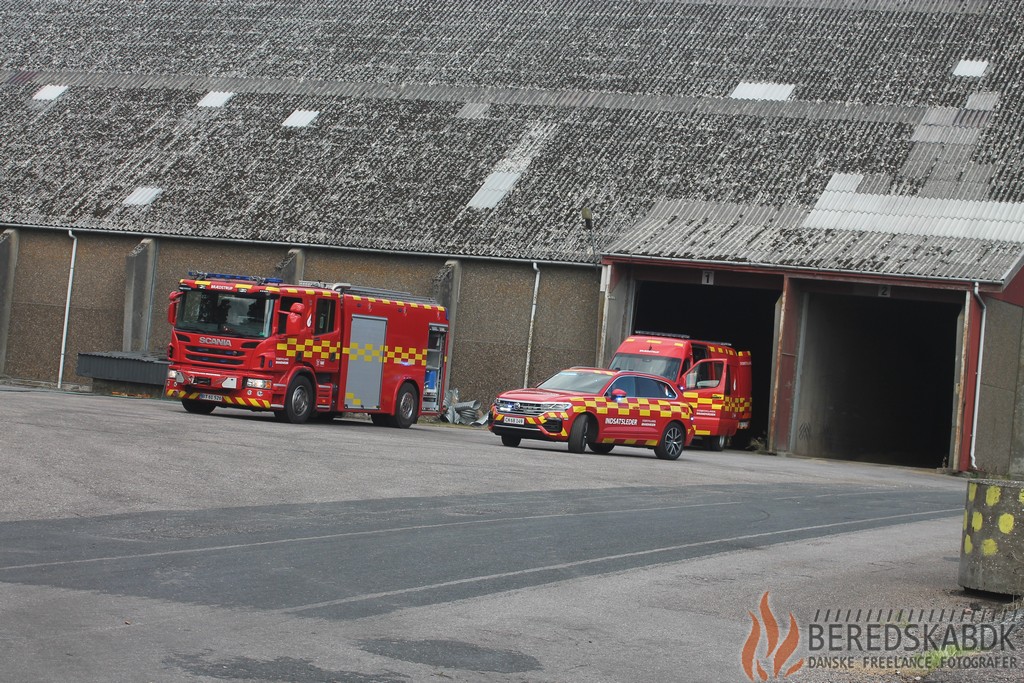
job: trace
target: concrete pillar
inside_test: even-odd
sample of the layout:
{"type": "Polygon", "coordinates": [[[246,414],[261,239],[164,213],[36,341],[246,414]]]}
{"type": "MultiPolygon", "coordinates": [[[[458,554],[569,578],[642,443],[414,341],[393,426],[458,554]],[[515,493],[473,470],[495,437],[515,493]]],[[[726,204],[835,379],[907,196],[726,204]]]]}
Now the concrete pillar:
{"type": "Polygon", "coordinates": [[[19,236],[17,230],[9,229],[0,234],[0,375],[5,374],[7,344],[9,333],[11,313],[14,294],[14,279],[18,257],[19,236]]]}
{"type": "Polygon", "coordinates": [[[603,265],[601,284],[601,296],[599,300],[602,308],[598,333],[599,337],[595,362],[598,367],[607,367],[616,349],[633,331],[631,327],[634,313],[635,283],[630,266],[618,264],[603,265]]]}
{"type": "MultiPolygon", "coordinates": [[[[449,259],[433,278],[432,287],[432,295],[439,303],[447,309],[449,325],[448,336],[448,349],[454,349],[454,336],[461,285],[462,271],[461,261],[449,259]]],[[[443,387],[447,390],[450,386],[450,379],[452,363],[452,355],[449,351],[447,362],[445,364],[443,387]]],[[[444,397],[440,397],[443,403],[444,397]]]]}
{"type": "Polygon", "coordinates": [[[148,353],[151,333],[154,307],[157,303],[154,298],[159,246],[158,241],[151,239],[143,239],[126,258],[125,294],[122,351],[148,353]]]}
{"type": "Polygon", "coordinates": [[[979,479],[968,482],[963,527],[958,583],[966,588],[1016,596],[1024,595],[1024,564],[1021,560],[1024,555],[1024,482],[1016,481],[979,479]]]}
{"type": "Polygon", "coordinates": [[[304,279],[305,261],[305,251],[299,247],[288,251],[287,256],[275,267],[284,283],[291,284],[297,284],[304,279]]]}

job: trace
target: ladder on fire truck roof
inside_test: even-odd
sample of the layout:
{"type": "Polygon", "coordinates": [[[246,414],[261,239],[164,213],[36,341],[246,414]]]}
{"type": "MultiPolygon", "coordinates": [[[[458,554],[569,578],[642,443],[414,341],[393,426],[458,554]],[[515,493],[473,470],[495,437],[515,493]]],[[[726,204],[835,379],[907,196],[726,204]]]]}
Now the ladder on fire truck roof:
{"type": "Polygon", "coordinates": [[[320,281],[300,280],[299,285],[306,287],[316,287],[326,289],[331,289],[340,293],[364,297],[400,301],[404,302],[438,306],[439,302],[435,299],[401,291],[378,288],[355,286],[349,283],[343,282],[328,283],[320,281]]]}

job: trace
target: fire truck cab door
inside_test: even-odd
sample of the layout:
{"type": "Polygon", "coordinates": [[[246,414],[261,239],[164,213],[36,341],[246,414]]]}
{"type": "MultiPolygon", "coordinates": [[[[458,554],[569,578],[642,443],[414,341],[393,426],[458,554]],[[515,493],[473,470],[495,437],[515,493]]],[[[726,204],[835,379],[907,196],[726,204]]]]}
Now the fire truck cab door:
{"type": "Polygon", "coordinates": [[[385,318],[362,316],[352,316],[348,352],[345,360],[347,367],[344,403],[345,408],[357,410],[380,408],[385,343],[387,322],[385,318]]]}
{"type": "Polygon", "coordinates": [[[692,407],[694,426],[697,436],[732,435],[735,431],[735,417],[733,413],[727,412],[726,408],[735,389],[732,385],[735,380],[727,362],[722,359],[707,359],[697,363],[684,375],[683,396],[692,407]]]}

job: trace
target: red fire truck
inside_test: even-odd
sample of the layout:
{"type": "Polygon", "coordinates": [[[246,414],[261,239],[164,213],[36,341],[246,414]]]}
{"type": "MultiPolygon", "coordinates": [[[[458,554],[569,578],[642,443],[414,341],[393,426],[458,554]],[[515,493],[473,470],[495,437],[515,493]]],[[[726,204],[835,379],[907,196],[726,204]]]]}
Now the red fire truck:
{"type": "Polygon", "coordinates": [[[736,351],[729,344],[691,339],[687,336],[658,333],[636,332],[620,345],[609,366],[615,370],[629,370],[662,376],[676,384],[692,408],[695,433],[709,450],[720,451],[737,431],[749,428],[752,412],[752,380],[750,351],[736,351]]]}
{"type": "Polygon", "coordinates": [[[303,423],[310,419],[328,420],[341,413],[368,413],[375,424],[405,428],[416,422],[420,414],[438,414],[441,406],[448,328],[447,311],[433,300],[388,290],[357,288],[345,283],[302,282],[298,285],[284,284],[278,279],[236,275],[191,273],[170,296],[168,319],[174,329],[167,353],[170,362],[165,395],[179,399],[188,412],[207,414],[220,407],[273,411],[282,422],[303,423]]]}

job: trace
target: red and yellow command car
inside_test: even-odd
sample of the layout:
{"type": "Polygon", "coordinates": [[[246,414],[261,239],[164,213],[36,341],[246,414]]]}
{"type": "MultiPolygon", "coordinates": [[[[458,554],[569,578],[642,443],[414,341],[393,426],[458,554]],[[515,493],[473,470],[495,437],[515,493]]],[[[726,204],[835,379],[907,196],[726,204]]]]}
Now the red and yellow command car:
{"type": "Polygon", "coordinates": [[[591,368],[575,367],[560,372],[536,387],[504,392],[497,397],[491,411],[490,430],[500,436],[504,445],[514,447],[520,445],[522,439],[535,439],[567,443],[570,452],[581,453],[588,447],[596,453],[608,453],[617,445],[653,448],[659,459],[676,460],[694,437],[692,410],[676,388],[663,378],[648,374],[591,368]]]}

